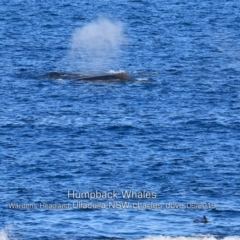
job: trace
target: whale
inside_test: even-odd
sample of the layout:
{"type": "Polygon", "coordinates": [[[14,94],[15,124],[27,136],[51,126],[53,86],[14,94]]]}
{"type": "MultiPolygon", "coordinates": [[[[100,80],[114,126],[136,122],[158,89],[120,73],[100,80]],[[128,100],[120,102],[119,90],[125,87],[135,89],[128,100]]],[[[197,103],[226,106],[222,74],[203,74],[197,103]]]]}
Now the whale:
{"type": "Polygon", "coordinates": [[[208,220],[206,216],[204,214],[203,219],[196,219],[195,218],[194,223],[208,223],[208,220]]]}
{"type": "Polygon", "coordinates": [[[101,80],[105,81],[110,80],[115,80],[130,81],[137,80],[127,75],[127,73],[123,72],[114,73],[104,74],[99,74],[95,75],[89,74],[71,73],[59,72],[50,72],[48,73],[43,75],[43,77],[60,79],[72,79],[84,81],[92,81],[101,80]]]}

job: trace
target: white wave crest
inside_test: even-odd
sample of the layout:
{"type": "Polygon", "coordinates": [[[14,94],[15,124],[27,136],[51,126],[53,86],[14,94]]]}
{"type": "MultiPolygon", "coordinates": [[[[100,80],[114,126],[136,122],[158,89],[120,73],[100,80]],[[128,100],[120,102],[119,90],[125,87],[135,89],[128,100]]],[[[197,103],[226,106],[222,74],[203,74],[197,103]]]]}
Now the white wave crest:
{"type": "Polygon", "coordinates": [[[135,78],[139,81],[148,81],[148,79],[146,78],[135,78]]]}

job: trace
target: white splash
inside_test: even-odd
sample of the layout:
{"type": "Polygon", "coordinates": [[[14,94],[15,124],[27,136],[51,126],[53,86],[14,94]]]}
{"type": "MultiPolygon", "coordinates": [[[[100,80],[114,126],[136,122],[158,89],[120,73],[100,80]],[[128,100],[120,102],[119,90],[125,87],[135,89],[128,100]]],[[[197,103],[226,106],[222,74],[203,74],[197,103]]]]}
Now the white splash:
{"type": "Polygon", "coordinates": [[[8,236],[7,231],[6,229],[1,229],[0,232],[0,240],[8,240],[8,236]]]}
{"type": "Polygon", "coordinates": [[[216,238],[215,236],[209,235],[205,235],[189,236],[190,237],[183,236],[173,237],[169,236],[165,236],[159,235],[161,236],[149,236],[142,239],[140,240],[220,240],[218,239],[225,240],[240,240],[240,237],[236,236],[232,236],[221,238],[216,238]]]}
{"type": "Polygon", "coordinates": [[[111,74],[123,73],[127,73],[126,72],[125,70],[119,70],[117,71],[113,70],[109,70],[108,73],[111,74]]]}

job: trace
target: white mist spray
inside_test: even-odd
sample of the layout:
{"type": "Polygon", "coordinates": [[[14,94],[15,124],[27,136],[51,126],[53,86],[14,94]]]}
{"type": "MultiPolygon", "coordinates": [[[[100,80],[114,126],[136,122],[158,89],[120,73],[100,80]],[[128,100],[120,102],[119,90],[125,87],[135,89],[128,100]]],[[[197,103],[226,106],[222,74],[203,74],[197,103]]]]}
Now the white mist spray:
{"type": "Polygon", "coordinates": [[[100,18],[93,22],[92,22],[81,28],[77,28],[74,32],[72,36],[71,48],[70,55],[72,66],[74,66],[75,70],[81,72],[88,72],[90,73],[103,72],[111,69],[111,65],[116,58],[120,53],[120,45],[124,42],[125,38],[123,32],[123,28],[121,22],[117,21],[111,21],[105,18],[100,18]]]}

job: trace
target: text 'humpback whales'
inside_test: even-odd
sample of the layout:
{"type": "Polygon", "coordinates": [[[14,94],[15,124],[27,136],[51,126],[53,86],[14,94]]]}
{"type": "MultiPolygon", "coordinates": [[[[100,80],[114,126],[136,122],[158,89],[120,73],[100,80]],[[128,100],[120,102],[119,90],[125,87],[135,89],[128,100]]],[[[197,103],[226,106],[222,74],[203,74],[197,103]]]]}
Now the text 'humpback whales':
{"type": "Polygon", "coordinates": [[[55,72],[50,72],[44,75],[43,76],[43,77],[54,78],[70,79],[81,80],[87,80],[91,81],[98,80],[118,80],[127,81],[131,81],[135,80],[135,79],[129,76],[124,72],[120,72],[108,74],[90,75],[73,73],[55,72]]]}

